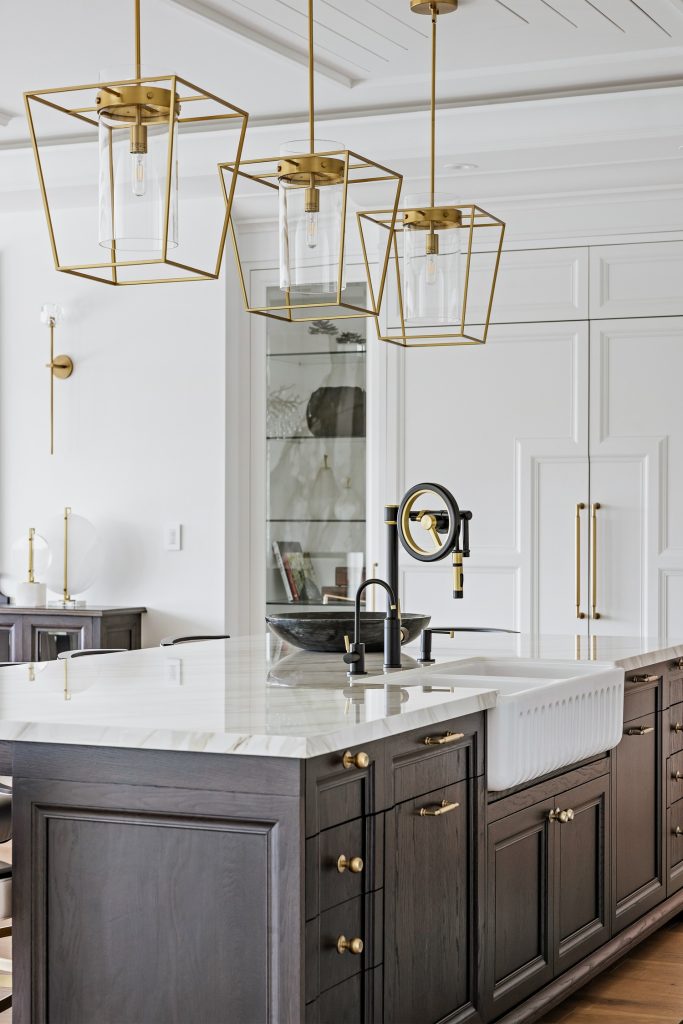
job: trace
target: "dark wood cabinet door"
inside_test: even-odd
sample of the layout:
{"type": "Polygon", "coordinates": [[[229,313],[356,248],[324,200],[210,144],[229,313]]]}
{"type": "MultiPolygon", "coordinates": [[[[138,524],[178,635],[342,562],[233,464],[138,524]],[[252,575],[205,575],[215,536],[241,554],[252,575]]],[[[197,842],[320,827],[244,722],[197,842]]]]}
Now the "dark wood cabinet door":
{"type": "Polygon", "coordinates": [[[666,890],[662,817],[664,804],[662,734],[662,715],[653,713],[624,725],[624,735],[613,756],[612,795],[614,849],[612,858],[613,870],[612,928],[614,934],[632,923],[666,896],[666,890]]]}
{"type": "Polygon", "coordinates": [[[557,796],[557,805],[560,809],[573,811],[573,819],[564,824],[557,821],[552,822],[555,863],[555,940],[554,973],[559,974],[607,941],[611,934],[610,798],[610,775],[605,775],[557,796]]]}
{"type": "Polygon", "coordinates": [[[486,970],[487,1020],[491,1020],[525,999],[553,978],[553,903],[554,863],[551,854],[551,828],[555,827],[548,818],[552,802],[548,800],[525,808],[490,824],[488,830],[487,929],[486,935],[487,963],[486,970]]]}
{"type": "Polygon", "coordinates": [[[385,1020],[404,1024],[434,1024],[445,1019],[455,1022],[480,1020],[474,1007],[473,905],[473,798],[468,781],[439,789],[396,806],[386,814],[386,861],[393,869],[387,872],[385,882],[385,1020]]]}
{"type": "Polygon", "coordinates": [[[683,887],[683,801],[679,801],[669,809],[667,816],[668,876],[668,895],[671,896],[683,887]]]}

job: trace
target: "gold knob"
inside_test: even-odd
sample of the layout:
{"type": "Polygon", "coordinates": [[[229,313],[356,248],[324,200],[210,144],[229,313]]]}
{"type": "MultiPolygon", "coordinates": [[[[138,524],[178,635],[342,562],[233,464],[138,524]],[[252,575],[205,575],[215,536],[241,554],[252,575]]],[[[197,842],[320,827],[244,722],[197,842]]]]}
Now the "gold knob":
{"type": "Polygon", "coordinates": [[[574,820],[574,813],[573,809],[562,810],[559,808],[550,811],[548,816],[550,821],[556,821],[562,824],[569,823],[574,820]]]}
{"type": "Polygon", "coordinates": [[[337,951],[341,956],[347,951],[354,955],[358,955],[362,954],[364,946],[362,939],[358,938],[347,939],[344,935],[340,935],[336,944],[337,951]]]}
{"type": "Polygon", "coordinates": [[[343,756],[342,761],[344,768],[349,769],[353,767],[360,769],[364,769],[368,767],[370,763],[370,759],[368,754],[361,751],[354,755],[350,751],[346,751],[343,756]]]}
{"type": "Polygon", "coordinates": [[[683,774],[681,771],[677,771],[673,774],[672,778],[673,776],[674,781],[682,781],[683,779],[683,774]]]}
{"type": "Polygon", "coordinates": [[[349,859],[342,853],[337,860],[337,870],[342,874],[347,868],[353,873],[361,873],[364,867],[364,863],[361,857],[353,857],[349,859]]]}
{"type": "Polygon", "coordinates": [[[683,830],[680,826],[676,826],[676,827],[673,834],[676,838],[680,838],[683,837],[683,830]]]}
{"type": "Polygon", "coordinates": [[[673,731],[676,733],[680,733],[683,732],[683,724],[677,721],[673,727],[673,731]]]}

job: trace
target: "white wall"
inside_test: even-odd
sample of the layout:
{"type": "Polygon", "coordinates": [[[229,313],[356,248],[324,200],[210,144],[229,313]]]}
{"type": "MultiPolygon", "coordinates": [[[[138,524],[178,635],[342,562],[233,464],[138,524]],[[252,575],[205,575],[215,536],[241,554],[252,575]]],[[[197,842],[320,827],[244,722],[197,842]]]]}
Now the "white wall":
{"type": "MultiPolygon", "coordinates": [[[[222,630],[225,626],[225,280],[117,289],[54,272],[42,210],[36,206],[16,213],[0,211],[0,575],[6,593],[12,590],[7,574],[11,544],[31,526],[38,528],[68,505],[95,523],[107,552],[104,571],[86,596],[89,604],[146,605],[142,644],[153,645],[165,634],[187,629],[222,630]],[[76,366],[72,379],[56,382],[56,452],[49,455],[49,419],[48,330],[39,321],[40,305],[49,300],[66,308],[66,320],[56,333],[56,351],[71,355],[76,366]],[[165,552],[161,543],[164,523],[183,523],[183,551],[165,552]]],[[[75,232],[92,229],[93,208],[71,210],[75,232]]],[[[210,206],[200,199],[191,202],[195,228],[208,221],[210,206]]]]}

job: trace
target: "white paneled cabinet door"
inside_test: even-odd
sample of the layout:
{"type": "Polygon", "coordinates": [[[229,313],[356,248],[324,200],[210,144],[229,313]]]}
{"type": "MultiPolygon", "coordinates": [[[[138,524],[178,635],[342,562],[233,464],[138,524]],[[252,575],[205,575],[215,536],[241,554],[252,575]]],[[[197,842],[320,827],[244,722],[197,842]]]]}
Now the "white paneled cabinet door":
{"type": "MultiPolygon", "coordinates": [[[[434,625],[494,626],[561,634],[587,632],[587,619],[577,620],[576,505],[588,504],[588,326],[585,321],[501,326],[493,328],[486,346],[434,349],[406,352],[403,436],[405,474],[403,488],[422,481],[440,482],[452,491],[460,506],[473,512],[470,534],[472,556],[465,563],[465,595],[462,601],[452,600],[449,562],[422,564],[402,556],[402,604],[405,610],[430,612],[434,625]]],[[[584,510],[580,520],[579,606],[585,616],[588,596],[588,518],[584,510]]]]}
{"type": "Polygon", "coordinates": [[[681,412],[681,383],[683,379],[683,317],[659,317],[655,318],[593,321],[591,325],[590,416],[590,497],[592,512],[591,632],[596,635],[656,635],[673,637],[683,633],[683,472],[683,416],[681,412]]]}

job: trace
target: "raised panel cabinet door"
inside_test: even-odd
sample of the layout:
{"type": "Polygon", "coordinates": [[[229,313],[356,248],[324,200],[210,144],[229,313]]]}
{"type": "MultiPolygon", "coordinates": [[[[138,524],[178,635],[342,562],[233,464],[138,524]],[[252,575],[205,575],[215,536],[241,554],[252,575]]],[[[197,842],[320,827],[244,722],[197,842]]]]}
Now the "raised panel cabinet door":
{"type": "Polygon", "coordinates": [[[614,934],[632,923],[666,896],[665,852],[662,840],[662,818],[664,803],[662,776],[662,714],[655,713],[625,723],[623,737],[613,754],[612,793],[614,851],[613,856],[614,877],[613,881],[612,928],[614,934]]]}
{"type": "MultiPolygon", "coordinates": [[[[420,563],[401,552],[402,607],[427,608],[441,625],[492,626],[553,634],[586,633],[587,620],[577,620],[575,528],[576,506],[589,500],[588,445],[588,324],[581,321],[494,326],[485,345],[458,349],[456,381],[452,348],[406,351],[403,429],[404,472],[402,484],[408,486],[423,480],[440,480],[451,489],[460,505],[474,513],[470,529],[471,555],[464,565],[465,600],[454,603],[446,563],[420,563]]],[[[578,579],[581,611],[587,612],[587,516],[582,513],[582,565],[578,579]]],[[[448,638],[434,644],[448,649],[448,638]]]]}
{"type": "Polygon", "coordinates": [[[594,569],[591,581],[591,632],[597,635],[664,636],[678,633],[683,619],[683,518],[679,511],[683,504],[683,418],[680,414],[680,382],[683,377],[683,318],[661,316],[645,319],[591,321],[590,329],[590,448],[591,562],[594,569]]]}
{"type": "Polygon", "coordinates": [[[672,895],[683,887],[683,801],[679,801],[669,809],[667,818],[668,854],[668,896],[672,895]]]}
{"type": "MultiPolygon", "coordinates": [[[[492,323],[526,323],[557,321],[584,320],[588,318],[588,247],[567,247],[524,250],[504,249],[500,264],[492,313],[492,323]]],[[[484,323],[488,301],[488,285],[491,277],[480,263],[471,273],[468,301],[468,319],[472,322],[484,323]]]]}
{"type": "Polygon", "coordinates": [[[554,973],[559,974],[608,940],[611,933],[610,798],[610,776],[605,775],[556,796],[556,809],[573,812],[573,817],[565,823],[556,819],[551,824],[554,834],[555,877],[555,930],[554,973]]]}
{"type": "Polygon", "coordinates": [[[398,805],[386,814],[386,864],[391,866],[385,877],[385,1021],[403,1024],[434,1024],[445,1019],[461,1022],[480,1020],[474,1008],[475,964],[473,928],[473,898],[474,828],[473,805],[468,782],[460,782],[398,805]]]}
{"type": "Polygon", "coordinates": [[[545,801],[514,813],[488,825],[488,845],[486,951],[487,962],[486,971],[487,1020],[492,1020],[523,1000],[552,980],[554,935],[553,904],[554,866],[551,843],[553,826],[548,817],[552,801],[545,801]]]}
{"type": "Polygon", "coordinates": [[[683,274],[683,241],[662,241],[654,242],[590,247],[590,318],[662,316],[683,314],[683,295],[680,284],[683,274]]]}

